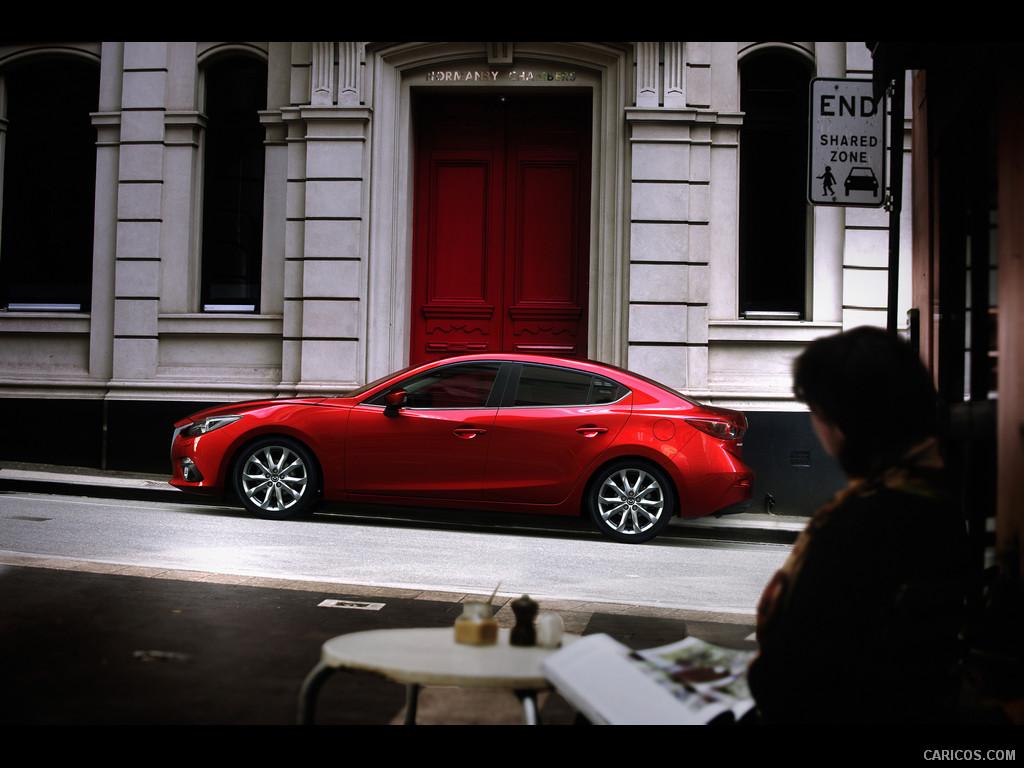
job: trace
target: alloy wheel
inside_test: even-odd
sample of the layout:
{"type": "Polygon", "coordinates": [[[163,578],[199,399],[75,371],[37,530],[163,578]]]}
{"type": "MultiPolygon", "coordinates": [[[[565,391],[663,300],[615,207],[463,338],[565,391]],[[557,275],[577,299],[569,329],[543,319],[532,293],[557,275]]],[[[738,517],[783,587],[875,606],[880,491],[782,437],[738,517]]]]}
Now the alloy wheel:
{"type": "Polygon", "coordinates": [[[617,541],[639,543],[652,539],[667,525],[672,512],[672,491],[663,475],[651,468],[628,462],[611,468],[599,479],[591,496],[591,513],[601,532],[617,541]]]}
{"type": "Polygon", "coordinates": [[[302,501],[309,487],[309,470],[303,457],[291,448],[283,445],[266,445],[255,450],[246,458],[240,473],[241,490],[244,497],[253,507],[262,512],[276,514],[287,512],[302,501]]]}

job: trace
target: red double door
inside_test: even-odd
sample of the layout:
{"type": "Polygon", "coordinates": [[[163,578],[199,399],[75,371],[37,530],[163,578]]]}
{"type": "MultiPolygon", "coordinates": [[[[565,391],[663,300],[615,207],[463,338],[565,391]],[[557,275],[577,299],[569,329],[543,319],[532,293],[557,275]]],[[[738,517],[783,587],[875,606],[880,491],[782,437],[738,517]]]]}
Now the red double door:
{"type": "Polygon", "coordinates": [[[475,96],[421,95],[415,102],[416,165],[411,363],[417,363],[461,353],[502,351],[586,357],[589,234],[591,109],[589,96],[564,92],[553,96],[512,94],[475,96]]]}

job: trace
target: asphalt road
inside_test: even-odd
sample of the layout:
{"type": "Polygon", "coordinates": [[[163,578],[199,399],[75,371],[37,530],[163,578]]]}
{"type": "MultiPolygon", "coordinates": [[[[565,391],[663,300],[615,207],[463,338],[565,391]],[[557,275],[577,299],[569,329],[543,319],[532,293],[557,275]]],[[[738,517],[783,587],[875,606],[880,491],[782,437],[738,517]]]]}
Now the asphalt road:
{"type": "MultiPolygon", "coordinates": [[[[508,562],[515,564],[511,585],[496,597],[502,626],[515,623],[507,602],[526,591],[563,617],[567,631],[583,634],[606,632],[634,648],[662,645],[692,633],[712,641],[749,647],[752,623],[748,612],[710,612],[589,595],[542,594],[569,590],[538,587],[551,569],[578,581],[577,571],[599,565],[610,580],[632,588],[650,581],[666,592],[661,557],[679,555],[680,538],[673,533],[664,543],[633,547],[605,542],[586,528],[560,525],[486,533],[457,520],[366,521],[362,516],[326,515],[284,526],[253,520],[236,508],[178,503],[111,484],[100,497],[75,495],[82,489],[38,480],[12,488],[9,472],[0,484],[0,670],[4,685],[0,717],[8,724],[287,724],[294,723],[300,682],[317,661],[321,644],[335,635],[362,629],[410,626],[451,626],[464,599],[489,593],[508,562]],[[410,573],[381,578],[385,560],[412,561],[401,540],[425,540],[426,559],[410,573]],[[616,550],[631,566],[651,558],[661,578],[638,578],[637,568],[609,564],[616,550]],[[446,569],[457,560],[476,563],[477,575],[451,575],[446,569]],[[523,551],[556,552],[542,572],[523,551]],[[593,549],[589,562],[570,552],[593,549]],[[353,556],[353,541],[367,551],[353,556]],[[317,565],[314,550],[326,553],[317,565]]],[[[318,704],[318,721],[327,724],[385,724],[402,722],[405,691],[394,683],[364,674],[339,674],[327,681],[318,704]]],[[[418,718],[421,723],[508,724],[521,722],[521,711],[513,695],[494,691],[470,692],[444,688],[423,691],[418,718]]],[[[542,694],[540,717],[547,724],[575,723],[575,713],[556,693],[542,694]]],[[[716,552],[721,544],[697,541],[698,552],[716,552]]]]}
{"type": "Polygon", "coordinates": [[[625,545],[609,541],[578,521],[554,521],[522,516],[515,519],[456,516],[388,510],[360,514],[338,513],[291,521],[267,521],[253,518],[237,508],[166,502],[11,492],[0,497],[0,549],[13,552],[146,567],[327,582],[366,587],[389,587],[488,594],[498,583],[507,595],[531,594],[537,598],[618,603],[752,616],[762,588],[787,555],[789,545],[666,536],[642,545],[625,545]]]}
{"type": "MultiPolygon", "coordinates": [[[[0,465],[0,678],[3,682],[0,716],[6,724],[105,725],[148,724],[294,724],[299,687],[325,640],[345,632],[392,627],[449,627],[464,601],[493,589],[493,566],[482,591],[346,584],[343,579],[320,580],[309,574],[276,578],[259,572],[290,547],[255,540],[238,510],[210,508],[171,511],[170,539],[189,539],[186,545],[159,544],[153,530],[169,525],[159,510],[167,501],[159,481],[151,487],[161,503],[150,507],[154,494],[140,493],[136,480],[106,484],[101,497],[80,497],[81,486],[50,479],[12,482],[8,468],[0,465]],[[48,499],[40,506],[25,506],[34,491],[47,490],[48,499]],[[142,550],[148,566],[131,560],[142,550]],[[240,530],[238,539],[224,539],[228,530],[240,530]],[[106,550],[89,552],[98,539],[106,550]],[[213,569],[188,567],[217,564],[213,569]]],[[[725,645],[752,647],[750,613],[598,600],[557,599],[541,596],[541,609],[559,612],[571,633],[605,633],[634,648],[660,646],[690,634],[725,645]]],[[[691,578],[679,558],[691,548],[715,553],[786,549],[795,525],[747,518],[729,535],[730,524],[709,520],[707,529],[675,532],[655,547],[614,546],[656,559],[661,550],[675,554],[677,569],[657,583],[691,578]]],[[[394,683],[364,673],[338,673],[323,687],[317,709],[319,723],[361,725],[400,723],[404,716],[404,690],[394,683]]],[[[522,721],[517,700],[507,692],[427,688],[420,698],[419,723],[514,724],[522,721]]],[[[759,728],[723,742],[721,730],[702,729],[681,735],[687,755],[759,759],[792,751],[791,733],[759,728]]],[[[865,734],[841,741],[843,754],[921,758],[924,749],[963,743],[963,733],[948,730],[940,734],[865,734]]],[[[540,715],[545,724],[577,724],[574,711],[556,692],[542,693],[540,715]]],[[[587,531],[557,529],[517,534],[524,541],[590,543],[587,531]]],[[[457,541],[476,541],[462,527],[415,519],[376,527],[458,533],[457,541]]],[[[321,541],[325,531],[358,529],[367,525],[357,517],[339,521],[329,516],[306,526],[321,541]]],[[[574,754],[604,754],[604,740],[621,747],[621,736],[573,738],[574,754]]],[[[499,623],[511,627],[510,592],[497,596],[499,623]]],[[[986,730],[986,743],[1003,745],[1005,729],[986,730]]],[[[820,747],[831,751],[837,744],[806,733],[820,747]]],[[[510,549],[505,532],[491,537],[510,549]]],[[[429,742],[450,750],[456,742],[429,742]]]]}

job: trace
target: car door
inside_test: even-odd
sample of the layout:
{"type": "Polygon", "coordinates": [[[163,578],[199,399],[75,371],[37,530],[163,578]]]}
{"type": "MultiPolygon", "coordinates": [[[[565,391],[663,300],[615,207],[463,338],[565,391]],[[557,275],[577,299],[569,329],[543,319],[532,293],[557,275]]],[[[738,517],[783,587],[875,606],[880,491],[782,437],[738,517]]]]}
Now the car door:
{"type": "Polygon", "coordinates": [[[344,468],[346,491],[353,494],[386,495],[432,499],[472,500],[481,498],[483,475],[496,408],[488,403],[501,364],[486,362],[448,365],[405,379],[352,410],[347,434],[344,468]],[[388,394],[405,392],[404,403],[399,407],[385,407],[388,394]]]}
{"type": "Polygon", "coordinates": [[[485,500],[529,504],[556,504],[566,498],[580,477],[590,469],[613,442],[630,415],[631,392],[610,379],[583,371],[555,366],[524,364],[512,376],[505,402],[494,418],[484,482],[485,500]]]}

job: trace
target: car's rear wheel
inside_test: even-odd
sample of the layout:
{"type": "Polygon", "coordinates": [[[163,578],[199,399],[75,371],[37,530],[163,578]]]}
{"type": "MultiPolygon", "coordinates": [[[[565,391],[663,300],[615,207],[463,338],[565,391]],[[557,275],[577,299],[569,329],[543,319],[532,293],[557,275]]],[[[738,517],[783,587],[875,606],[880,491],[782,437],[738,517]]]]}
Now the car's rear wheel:
{"type": "Polygon", "coordinates": [[[283,519],[303,515],[311,511],[317,491],[317,467],[310,452],[298,442],[284,437],[275,437],[261,440],[247,447],[240,456],[235,465],[234,476],[237,495],[246,509],[259,517],[270,519],[283,519]]]}
{"type": "Polygon", "coordinates": [[[624,460],[608,466],[595,476],[589,487],[587,501],[592,518],[600,531],[609,538],[619,542],[640,543],[653,539],[667,526],[674,511],[674,492],[671,484],[664,472],[652,465],[639,460],[624,460]]]}

